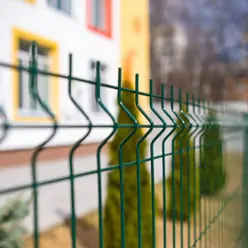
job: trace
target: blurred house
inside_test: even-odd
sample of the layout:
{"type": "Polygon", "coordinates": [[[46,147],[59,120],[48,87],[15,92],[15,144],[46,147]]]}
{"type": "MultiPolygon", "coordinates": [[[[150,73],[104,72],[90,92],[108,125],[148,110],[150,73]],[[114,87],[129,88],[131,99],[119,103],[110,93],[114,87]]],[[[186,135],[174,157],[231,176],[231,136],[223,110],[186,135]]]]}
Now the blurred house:
{"type": "MultiPolygon", "coordinates": [[[[72,69],[72,94],[77,102],[83,109],[94,124],[112,124],[109,117],[95,101],[95,86],[75,79],[85,79],[94,81],[96,72],[96,61],[101,61],[101,82],[116,86],[118,82],[118,68],[131,50],[136,53],[132,73],[140,73],[140,91],[148,89],[149,67],[149,25],[148,2],[144,0],[135,1],[101,0],[102,1],[88,0],[9,0],[0,2],[0,30],[1,34],[0,61],[6,63],[28,67],[30,56],[30,46],[32,41],[36,41],[37,45],[36,57],[38,61],[38,66],[40,70],[61,74],[65,77],[38,75],[38,87],[41,98],[46,102],[59,124],[68,125],[86,125],[85,128],[72,128],[60,129],[47,146],[51,148],[41,156],[41,159],[49,159],[67,156],[72,144],[85,135],[89,123],[82,112],[75,107],[69,97],[68,90],[68,80],[65,76],[69,74],[69,54],[73,54],[72,69]]],[[[29,76],[27,72],[14,70],[8,68],[0,67],[0,104],[4,109],[10,123],[24,125],[41,125],[52,124],[49,116],[30,95],[29,76]]],[[[53,132],[52,128],[26,129],[11,129],[6,140],[1,145],[0,161],[5,164],[29,163],[32,149],[42,142],[53,132]],[[9,153],[17,150],[21,152],[13,156],[9,153]]],[[[107,137],[111,129],[103,128],[94,128],[79,150],[82,154],[88,154],[95,153],[98,144],[107,137]]],[[[101,92],[101,99],[103,103],[114,116],[116,113],[116,91],[102,87],[101,92]]]]}
{"type": "Polygon", "coordinates": [[[227,78],[227,87],[224,93],[224,100],[229,101],[238,101],[236,100],[248,102],[248,73],[245,71],[240,71],[238,72],[237,72],[233,75],[232,76],[227,78]]]}
{"type": "Polygon", "coordinates": [[[243,39],[247,41],[247,37],[242,38],[242,34],[246,28],[247,25],[242,24],[247,15],[246,10],[241,10],[239,4],[235,2],[233,6],[230,5],[225,11],[217,10],[215,5],[201,1],[163,0],[150,1],[151,29],[151,71],[156,93],[159,94],[161,82],[167,85],[173,85],[176,89],[180,88],[184,91],[194,94],[202,98],[217,101],[221,101],[225,99],[225,95],[234,99],[234,91],[226,93],[231,86],[229,88],[231,74],[235,74],[236,69],[229,70],[230,66],[235,62],[242,60],[242,67],[247,69],[247,45],[241,40],[243,39]],[[232,18],[226,18],[227,11],[232,18]]]}
{"type": "Polygon", "coordinates": [[[169,25],[165,25],[161,24],[161,25],[151,27],[151,69],[152,77],[154,80],[155,91],[158,95],[160,92],[160,86],[162,82],[166,84],[170,83],[169,75],[173,72],[182,70],[184,66],[184,59],[187,46],[187,34],[183,26],[177,24],[169,25]]]}

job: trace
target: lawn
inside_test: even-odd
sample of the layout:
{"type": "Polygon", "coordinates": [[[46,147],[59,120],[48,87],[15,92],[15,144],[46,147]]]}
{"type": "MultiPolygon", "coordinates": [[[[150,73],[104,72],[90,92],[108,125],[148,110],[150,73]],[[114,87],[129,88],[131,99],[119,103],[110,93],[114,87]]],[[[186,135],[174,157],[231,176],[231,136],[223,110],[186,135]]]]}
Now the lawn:
{"type": "MultiPolygon", "coordinates": [[[[189,229],[187,221],[183,223],[183,235],[182,239],[185,248],[188,247],[188,233],[190,233],[190,246],[193,247],[194,241],[198,239],[194,247],[209,247],[214,248],[223,247],[228,248],[234,247],[242,223],[240,189],[238,187],[241,182],[242,169],[241,171],[242,159],[240,154],[229,154],[226,159],[226,167],[228,174],[228,182],[226,188],[218,195],[213,198],[201,198],[201,211],[197,215],[195,220],[192,216],[190,227],[189,229]],[[226,202],[226,206],[222,207],[224,202],[226,202]],[[237,194],[233,194],[235,190],[237,190],[237,194]],[[209,225],[211,219],[212,221],[211,225],[209,225]],[[193,225],[195,221],[197,225],[193,225]],[[203,235],[199,235],[202,231],[203,235]]],[[[77,220],[77,248],[98,248],[98,216],[97,211],[93,211],[93,212],[77,220]]],[[[41,248],[66,248],[71,247],[70,220],[65,220],[64,223],[52,228],[49,230],[40,234],[41,248]]],[[[167,218],[166,223],[166,243],[168,248],[181,248],[181,227],[180,222],[175,222],[175,229],[176,243],[173,247],[173,222],[167,218]]],[[[163,222],[163,216],[162,215],[157,217],[157,248],[164,247],[163,222]]],[[[159,206],[162,214],[162,183],[156,185],[156,193],[158,197],[159,206]]],[[[26,238],[26,244],[25,248],[33,248],[33,241],[31,237],[26,238]]]]}

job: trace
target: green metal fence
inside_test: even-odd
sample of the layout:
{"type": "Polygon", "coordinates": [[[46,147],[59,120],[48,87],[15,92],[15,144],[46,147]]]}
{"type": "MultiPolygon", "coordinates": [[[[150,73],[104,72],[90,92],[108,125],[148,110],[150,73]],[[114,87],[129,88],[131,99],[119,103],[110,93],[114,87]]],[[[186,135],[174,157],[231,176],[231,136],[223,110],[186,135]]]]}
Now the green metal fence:
{"type": "MultiPolygon", "coordinates": [[[[248,221],[246,209],[248,205],[247,198],[248,187],[247,182],[248,170],[247,172],[248,122],[247,114],[228,109],[223,105],[218,105],[184,94],[180,90],[177,98],[172,86],[170,92],[165,92],[163,84],[161,88],[161,95],[155,95],[152,91],[152,80],[149,93],[140,92],[137,75],[134,90],[122,87],[121,69],[118,76],[117,86],[110,85],[101,83],[100,64],[97,65],[95,82],[79,78],[75,78],[72,74],[72,56],[69,57],[69,75],[64,75],[38,70],[34,43],[31,52],[29,68],[0,62],[0,68],[7,70],[27,71],[30,76],[30,95],[41,107],[44,112],[51,119],[52,124],[27,125],[11,122],[2,108],[1,113],[3,121],[1,126],[2,134],[0,142],[0,147],[13,130],[44,129],[51,129],[50,137],[44,137],[44,141],[34,149],[30,163],[32,170],[32,183],[16,187],[0,188],[0,196],[30,188],[33,192],[33,243],[35,248],[40,247],[40,239],[42,234],[39,230],[39,210],[38,201],[39,197],[38,190],[46,185],[55,184],[66,180],[70,182],[71,203],[71,247],[76,248],[78,236],[77,227],[77,220],[75,208],[75,179],[81,177],[97,173],[98,183],[98,207],[97,211],[98,217],[98,247],[104,248],[104,239],[103,216],[104,204],[102,194],[102,173],[108,171],[119,170],[122,178],[125,169],[131,166],[137,166],[143,161],[151,164],[151,198],[154,202],[155,194],[159,195],[161,214],[157,216],[154,203],[152,206],[152,242],[149,247],[182,247],[218,248],[239,247],[247,247],[247,225],[248,221]],[[221,141],[224,146],[223,157],[224,165],[227,172],[227,185],[218,193],[211,197],[202,196],[200,202],[200,210],[192,213],[187,221],[182,218],[175,220],[175,211],[170,219],[167,215],[168,193],[175,194],[175,182],[172,183],[172,192],[168,192],[166,185],[167,176],[165,167],[172,168],[172,181],[175,181],[175,170],[174,165],[177,155],[190,157],[190,150],[194,149],[194,171],[203,157],[203,139],[206,131],[218,125],[224,134],[222,139],[207,145],[214,146],[221,141]],[[72,146],[68,155],[69,175],[51,180],[45,180],[40,183],[37,179],[37,166],[39,162],[39,156],[56,135],[58,130],[67,129],[67,128],[82,129],[88,130],[84,137],[79,137],[78,141],[72,146]],[[50,109],[48,104],[42,100],[37,85],[37,78],[38,74],[68,80],[68,95],[74,105],[87,120],[88,124],[65,125],[57,122],[55,114],[50,109]],[[99,144],[96,154],[97,169],[86,173],[75,173],[73,166],[75,152],[84,142],[93,130],[99,128],[112,128],[112,132],[99,144]],[[86,111],[72,96],[72,81],[80,83],[95,85],[95,99],[103,111],[109,116],[113,124],[109,125],[97,125],[92,122],[86,111]],[[153,131],[157,132],[150,140],[150,144],[146,158],[141,161],[131,161],[127,163],[122,163],[123,159],[122,149],[135,132],[141,128],[146,130],[145,136],[138,141],[148,140],[153,131]],[[120,163],[106,168],[102,168],[101,156],[105,147],[119,129],[134,129],[131,133],[120,142],[119,151],[119,159],[120,163]],[[108,107],[102,99],[101,92],[102,88],[115,90],[117,98],[117,105],[132,119],[133,123],[118,123],[116,117],[109,111],[108,107]],[[135,95],[135,104],[141,114],[146,117],[148,124],[141,124],[133,116],[130,110],[122,102],[122,92],[126,92],[131,96],[135,95]],[[188,134],[193,140],[193,147],[176,150],[173,144],[177,138],[184,139],[188,134]],[[159,165],[162,169],[161,183],[155,185],[154,173],[155,161],[161,159],[159,165]],[[218,123],[206,123],[205,118],[209,109],[217,111],[218,123]],[[138,96],[143,96],[149,99],[151,113],[147,113],[140,105],[138,96]],[[152,119],[152,115],[159,119],[159,124],[152,119]],[[154,99],[158,99],[159,105],[154,105],[154,99]],[[183,108],[184,104],[192,111],[187,111],[183,108]],[[155,155],[157,148],[161,151],[160,155],[155,155]],[[179,135],[177,130],[181,131],[185,135],[179,135]],[[170,158],[170,163],[164,158],[170,158]],[[168,153],[168,146],[172,148],[168,153]],[[178,109],[174,108],[177,103],[178,109]]],[[[121,231],[119,248],[132,248],[125,246],[125,229],[124,225],[125,217],[123,213],[125,206],[122,204],[120,217],[121,231]]],[[[180,158],[180,176],[185,162],[180,158]]],[[[120,190],[120,199],[125,194],[121,185],[120,190]]],[[[140,226],[138,222],[136,235],[140,234],[140,226]]],[[[196,185],[194,185],[192,193],[196,196],[196,185]]],[[[179,201],[184,204],[182,196],[179,201]]],[[[173,211],[177,208],[172,204],[173,211]]],[[[138,150],[137,145],[132,150],[138,150]]],[[[137,247],[143,247],[140,242],[137,247]]],[[[133,198],[138,198],[134,193],[133,198]]]]}

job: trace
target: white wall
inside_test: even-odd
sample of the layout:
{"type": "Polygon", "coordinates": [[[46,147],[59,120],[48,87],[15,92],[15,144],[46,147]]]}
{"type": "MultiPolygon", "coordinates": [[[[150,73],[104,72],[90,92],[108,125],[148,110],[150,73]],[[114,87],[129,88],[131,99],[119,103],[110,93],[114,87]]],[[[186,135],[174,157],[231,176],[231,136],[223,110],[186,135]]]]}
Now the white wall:
{"type": "MultiPolygon", "coordinates": [[[[68,74],[68,54],[72,52],[74,61],[73,72],[73,76],[86,79],[89,79],[89,60],[93,59],[102,61],[108,64],[107,84],[117,84],[117,69],[119,65],[120,57],[120,25],[119,20],[120,12],[119,1],[113,1],[113,35],[112,39],[106,38],[87,29],[86,16],[86,0],[72,0],[72,16],[56,10],[48,6],[46,0],[37,0],[35,5],[29,4],[23,0],[0,0],[0,31],[1,35],[0,44],[0,61],[9,63],[13,63],[12,58],[12,28],[17,27],[30,33],[44,37],[50,40],[56,41],[59,45],[59,73],[64,74],[68,74]]],[[[11,149],[30,148],[40,143],[49,134],[50,130],[34,130],[11,130],[5,142],[1,144],[0,150],[11,149]]],[[[60,90],[60,111],[59,116],[62,123],[69,123],[73,124],[86,122],[80,115],[76,113],[68,97],[66,80],[59,80],[60,90]]],[[[11,70],[0,67],[0,101],[3,105],[11,121],[13,108],[12,79],[11,70]]],[[[63,145],[75,142],[87,130],[72,130],[68,129],[65,131],[60,131],[49,145],[63,145]]],[[[80,103],[90,116],[93,122],[107,122],[110,120],[104,115],[97,115],[90,112],[89,107],[91,96],[87,84],[81,83],[77,83],[83,90],[83,96],[80,103]]],[[[100,141],[107,133],[104,129],[99,129],[91,134],[86,142],[100,141]]],[[[106,104],[111,111],[115,114],[115,96],[113,90],[107,90],[108,95],[106,104]]]]}
{"type": "Polygon", "coordinates": [[[226,101],[222,104],[224,104],[228,110],[228,108],[239,112],[247,112],[248,110],[248,103],[245,101],[226,101]]]}

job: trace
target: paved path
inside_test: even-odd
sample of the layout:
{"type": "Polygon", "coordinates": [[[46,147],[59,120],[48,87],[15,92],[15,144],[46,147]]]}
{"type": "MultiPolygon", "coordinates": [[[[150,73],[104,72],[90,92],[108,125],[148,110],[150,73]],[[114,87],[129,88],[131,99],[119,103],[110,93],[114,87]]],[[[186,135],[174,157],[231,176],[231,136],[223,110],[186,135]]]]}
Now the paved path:
{"type": "MultiPolygon", "coordinates": [[[[71,200],[70,195],[70,184],[68,179],[64,181],[39,187],[39,226],[41,230],[43,230],[63,220],[64,217],[70,214],[70,204],[71,200]]],[[[77,215],[85,214],[98,207],[98,183],[97,174],[78,177],[75,181],[75,199],[77,215]]],[[[1,170],[0,177],[0,189],[18,186],[31,183],[31,171],[30,166],[26,165],[26,166],[1,170]]],[[[68,160],[64,160],[60,161],[39,163],[37,166],[37,170],[38,182],[50,180],[57,178],[65,177],[69,176],[68,160]]],[[[81,173],[85,173],[93,170],[97,171],[96,158],[92,156],[76,158],[74,162],[74,170],[76,174],[81,173]]],[[[162,159],[154,159],[155,177],[155,181],[158,182],[162,179],[162,159]]],[[[242,141],[229,141],[226,147],[230,150],[241,151],[242,147],[242,141]]],[[[101,176],[102,182],[102,200],[104,201],[106,194],[106,177],[107,173],[103,172],[101,176]]],[[[162,154],[161,149],[161,143],[159,140],[154,149],[154,155],[157,156],[162,154]]],[[[32,213],[25,221],[25,225],[31,232],[32,224],[32,213]]],[[[107,166],[107,160],[106,156],[101,156],[101,167],[103,168],[107,166]]],[[[167,173],[168,175],[171,157],[169,155],[166,159],[167,173]]],[[[0,196],[0,203],[1,205],[6,198],[6,196],[0,196]]],[[[31,190],[25,190],[25,193],[29,194],[31,190]]],[[[147,163],[148,168],[150,169],[150,163],[147,163]]],[[[170,152],[169,146],[166,152],[170,152]]]]}
{"type": "MultiPolygon", "coordinates": [[[[39,201],[39,226],[41,230],[43,230],[63,220],[64,217],[70,214],[70,204],[71,200],[70,195],[70,183],[68,179],[64,181],[46,185],[39,187],[38,193],[39,201]]],[[[77,215],[85,214],[98,207],[98,183],[97,174],[78,177],[75,181],[75,199],[77,215]]],[[[0,189],[5,189],[28,184],[32,182],[30,166],[27,165],[23,166],[19,166],[16,168],[2,169],[0,175],[0,189]]],[[[68,176],[69,174],[68,161],[66,160],[61,161],[40,163],[37,166],[37,170],[38,182],[40,182],[68,176]]],[[[76,158],[74,162],[74,168],[75,174],[82,173],[86,173],[93,170],[96,172],[97,169],[95,157],[91,156],[86,157],[76,158]]],[[[104,201],[106,194],[106,177],[107,173],[103,172],[101,175],[102,183],[102,200],[104,201]]],[[[155,161],[156,181],[158,182],[161,177],[161,161],[157,160],[155,161]]],[[[25,225],[31,232],[32,224],[32,213],[25,221],[25,225]]],[[[107,161],[106,156],[101,156],[101,167],[103,168],[107,166],[107,161]]],[[[9,195],[0,196],[0,204],[2,204],[6,198],[6,196],[13,196],[17,194],[7,194],[9,195]]],[[[29,195],[32,190],[24,190],[25,194],[29,195]]]]}
{"type": "MultiPolygon", "coordinates": [[[[39,199],[39,209],[40,227],[42,230],[61,221],[64,217],[70,213],[70,184],[68,179],[62,182],[41,186],[38,193],[39,199]]],[[[77,214],[84,214],[97,207],[98,197],[98,191],[97,187],[98,183],[96,174],[75,178],[75,199],[77,214]]],[[[0,177],[0,189],[17,186],[20,186],[24,184],[31,183],[31,173],[30,166],[19,167],[10,169],[1,170],[0,177]]],[[[69,175],[68,161],[67,160],[53,162],[39,163],[37,169],[38,182],[46,181],[57,178],[65,177],[69,175]]],[[[96,169],[96,159],[91,156],[88,157],[76,158],[74,162],[74,170],[76,174],[81,173],[85,173],[96,169]]],[[[105,196],[106,173],[102,173],[102,188],[103,200],[105,196]]],[[[32,216],[29,216],[25,222],[26,227],[30,230],[32,225],[32,216]]],[[[102,156],[102,168],[106,167],[106,157],[102,156]]],[[[27,195],[31,190],[26,190],[27,195]]],[[[0,201],[5,199],[1,196],[0,201]]]]}

